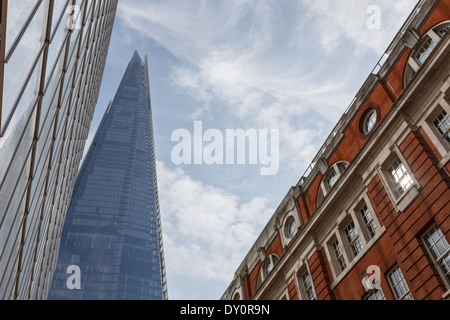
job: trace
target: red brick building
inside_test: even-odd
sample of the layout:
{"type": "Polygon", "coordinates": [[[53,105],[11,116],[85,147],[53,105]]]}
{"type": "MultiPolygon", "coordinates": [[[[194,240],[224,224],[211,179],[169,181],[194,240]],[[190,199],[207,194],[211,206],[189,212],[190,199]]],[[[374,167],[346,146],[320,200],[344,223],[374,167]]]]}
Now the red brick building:
{"type": "Polygon", "coordinates": [[[290,190],[239,268],[223,299],[268,300],[300,300],[315,299],[321,300],[402,299],[429,300],[450,299],[450,175],[450,31],[450,0],[421,0],[389,47],[381,61],[370,75],[299,183],[290,190]]]}

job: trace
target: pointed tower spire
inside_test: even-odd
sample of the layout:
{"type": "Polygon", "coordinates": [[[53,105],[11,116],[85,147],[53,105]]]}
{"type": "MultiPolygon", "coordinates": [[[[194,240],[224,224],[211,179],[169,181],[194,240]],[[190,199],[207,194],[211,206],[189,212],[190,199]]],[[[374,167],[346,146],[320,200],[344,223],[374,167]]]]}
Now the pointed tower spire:
{"type": "Polygon", "coordinates": [[[148,73],[148,60],[143,61],[136,50],[126,70],[114,100],[105,114],[79,175],[61,237],[61,245],[56,269],[49,296],[50,300],[70,299],[83,300],[167,300],[167,286],[157,180],[148,73]],[[68,290],[65,284],[67,280],[67,266],[75,264],[80,268],[81,274],[93,274],[89,284],[81,290],[68,290]]]}
{"type": "Polygon", "coordinates": [[[139,59],[141,62],[142,60],[137,49],[134,51],[134,53],[132,59],[132,61],[135,60],[139,59]]]}

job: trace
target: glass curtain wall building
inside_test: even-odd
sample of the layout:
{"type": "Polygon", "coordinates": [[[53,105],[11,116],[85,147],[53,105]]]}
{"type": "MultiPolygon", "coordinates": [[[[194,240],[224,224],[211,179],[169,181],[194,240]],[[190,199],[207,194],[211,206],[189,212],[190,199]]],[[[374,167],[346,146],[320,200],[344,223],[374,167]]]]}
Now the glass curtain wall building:
{"type": "Polygon", "coordinates": [[[0,5],[0,232],[0,299],[46,299],[56,262],[61,231],[80,164],[99,92],[117,7],[118,0],[1,0],[0,5]]]}
{"type": "Polygon", "coordinates": [[[143,61],[136,51],[129,64],[113,102],[108,107],[81,168],[74,190],[72,200],[62,234],[58,261],[49,296],[53,300],[167,300],[167,290],[158,196],[153,131],[147,56],[143,61]],[[81,290],[70,290],[67,285],[69,266],[78,266],[81,272],[81,290]]]}

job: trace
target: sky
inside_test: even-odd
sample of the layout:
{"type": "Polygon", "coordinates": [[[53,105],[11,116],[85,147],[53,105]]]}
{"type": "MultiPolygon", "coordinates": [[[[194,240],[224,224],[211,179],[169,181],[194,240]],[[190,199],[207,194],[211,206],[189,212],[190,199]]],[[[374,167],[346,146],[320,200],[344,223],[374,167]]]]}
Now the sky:
{"type": "MultiPolygon", "coordinates": [[[[367,78],[418,1],[412,0],[120,0],[101,90],[87,147],[95,132],[109,102],[114,96],[129,61],[136,49],[143,56],[148,55],[151,89],[160,203],[168,283],[169,300],[219,300],[233,279],[235,272],[291,187],[297,183],[367,78]],[[257,133],[257,151],[267,149],[266,156],[279,166],[269,175],[263,175],[261,170],[269,164],[260,152],[252,152],[250,145],[243,151],[249,151],[244,162],[226,161],[228,139],[220,141],[230,131],[240,130],[257,133]],[[191,161],[178,162],[173,155],[182,142],[192,142],[191,161]],[[214,145],[213,152],[207,153],[216,161],[211,164],[201,153],[214,145]],[[172,139],[176,132],[190,133],[192,140],[185,138],[172,139]]],[[[188,157],[186,153],[175,153],[188,157]]]]}

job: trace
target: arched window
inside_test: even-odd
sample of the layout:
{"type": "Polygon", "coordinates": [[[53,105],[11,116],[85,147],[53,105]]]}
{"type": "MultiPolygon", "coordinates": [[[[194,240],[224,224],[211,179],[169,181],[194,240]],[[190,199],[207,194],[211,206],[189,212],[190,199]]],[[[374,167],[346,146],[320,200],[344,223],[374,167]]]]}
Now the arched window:
{"type": "Polygon", "coordinates": [[[345,161],[339,161],[328,168],[328,169],[324,176],[317,195],[317,208],[322,203],[326,196],[334,187],[339,180],[342,175],[346,170],[349,164],[345,161]]]}
{"type": "Polygon", "coordinates": [[[262,264],[261,269],[259,273],[257,285],[257,288],[261,287],[260,286],[271,273],[278,263],[279,259],[274,253],[266,258],[262,264]]]}
{"type": "Polygon", "coordinates": [[[450,21],[446,21],[439,24],[432,28],[425,34],[422,37],[415,46],[412,51],[405,70],[404,78],[404,82],[405,88],[409,83],[416,75],[419,70],[422,66],[428,59],[438,44],[441,40],[446,34],[450,28],[450,21]]]}

